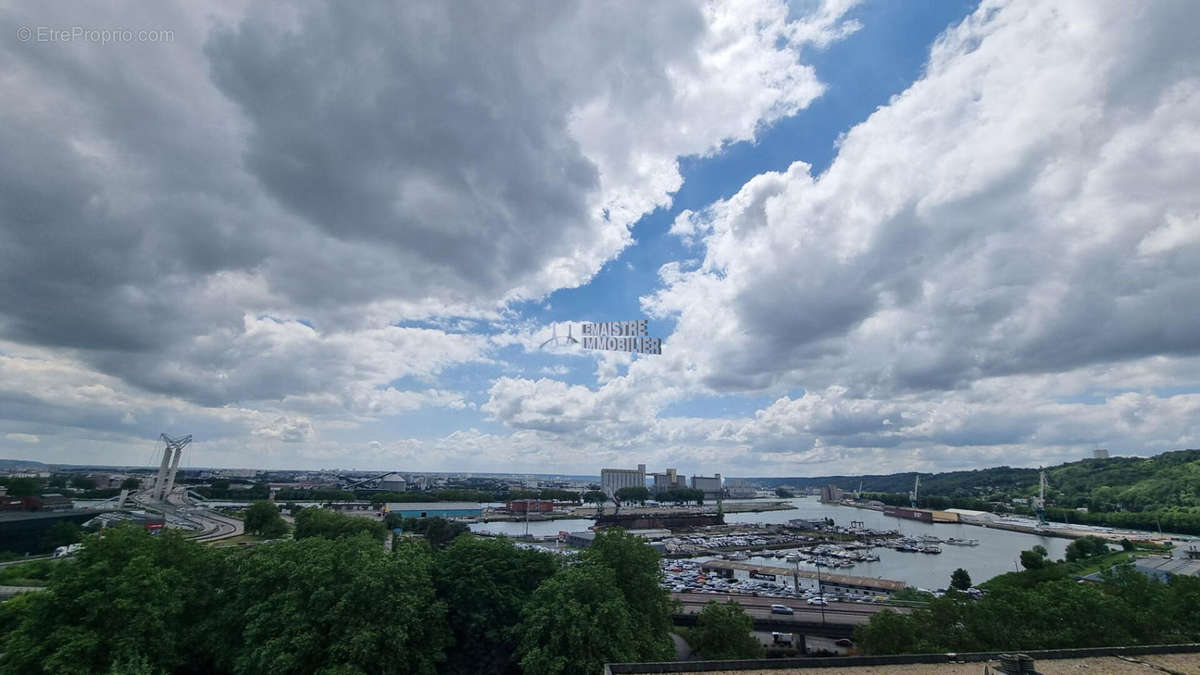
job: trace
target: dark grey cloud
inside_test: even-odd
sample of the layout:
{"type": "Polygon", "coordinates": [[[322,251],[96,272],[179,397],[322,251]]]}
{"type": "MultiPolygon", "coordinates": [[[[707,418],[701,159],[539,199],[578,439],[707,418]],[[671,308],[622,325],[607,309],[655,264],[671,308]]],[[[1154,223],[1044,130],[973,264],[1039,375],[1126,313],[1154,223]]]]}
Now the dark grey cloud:
{"type": "Polygon", "coordinates": [[[6,72],[0,121],[0,338],[76,351],[94,367],[156,392],[181,395],[206,405],[310,393],[358,368],[352,349],[261,345],[247,335],[246,318],[306,319],[327,336],[431,313],[491,311],[510,294],[538,294],[584,281],[627,242],[626,223],[599,218],[599,171],[570,129],[574,111],[590,101],[642,101],[668,83],[667,66],[691,63],[707,26],[693,3],[669,2],[647,7],[562,2],[544,6],[483,3],[399,3],[391,7],[312,2],[286,8],[207,11],[166,7],[61,5],[3,10],[0,21],[11,38],[17,26],[118,26],[173,29],[170,43],[114,45],[0,41],[6,72]],[[215,373],[237,375],[220,381],[203,376],[215,373]]]}

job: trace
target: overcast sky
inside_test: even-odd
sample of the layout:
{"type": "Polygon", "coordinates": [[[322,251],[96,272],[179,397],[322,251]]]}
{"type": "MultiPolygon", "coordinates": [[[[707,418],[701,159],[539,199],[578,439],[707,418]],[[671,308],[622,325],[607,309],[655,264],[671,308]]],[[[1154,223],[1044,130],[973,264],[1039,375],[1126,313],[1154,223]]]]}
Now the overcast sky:
{"type": "Polygon", "coordinates": [[[1093,448],[1143,455],[1200,445],[1200,5],[1192,0],[1015,2],[783,0],[333,3],[1,2],[0,7],[0,457],[68,463],[155,464],[158,434],[193,434],[185,466],[585,473],[636,464],[740,477],[1046,465],[1090,455],[1093,448]],[[662,355],[631,356],[539,344],[584,322],[640,319],[663,341],[662,355]]]}

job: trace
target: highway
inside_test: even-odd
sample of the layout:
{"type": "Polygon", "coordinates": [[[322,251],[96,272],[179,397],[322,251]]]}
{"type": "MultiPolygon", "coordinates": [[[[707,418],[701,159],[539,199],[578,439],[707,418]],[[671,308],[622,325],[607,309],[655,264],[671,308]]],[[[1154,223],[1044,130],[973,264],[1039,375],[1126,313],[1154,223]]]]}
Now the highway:
{"type": "Polygon", "coordinates": [[[150,502],[148,498],[149,490],[131,495],[131,499],[141,506],[162,512],[166,516],[177,521],[185,521],[199,527],[202,532],[192,540],[203,543],[210,543],[238,536],[244,533],[244,526],[241,520],[217,514],[209,510],[191,506],[184,487],[178,487],[168,496],[166,502],[150,502]]]}
{"type": "MultiPolygon", "coordinates": [[[[726,594],[671,593],[671,597],[679,601],[683,606],[683,614],[698,614],[709,601],[725,602],[731,600],[740,604],[747,613],[757,621],[768,621],[776,623],[822,623],[822,614],[820,606],[808,606],[802,598],[773,598],[726,594]],[[781,604],[793,608],[794,614],[773,614],[770,610],[771,604],[781,604]]],[[[853,603],[833,602],[824,608],[824,622],[846,625],[857,625],[867,623],[872,615],[885,609],[907,613],[907,609],[880,605],[853,603]]]]}
{"type": "Polygon", "coordinates": [[[192,540],[199,542],[209,543],[238,536],[244,533],[244,525],[242,520],[217,514],[207,509],[195,510],[199,507],[188,508],[190,504],[185,489],[178,489],[167,496],[167,503],[162,506],[173,510],[173,515],[199,524],[203,529],[203,533],[192,540]]]}

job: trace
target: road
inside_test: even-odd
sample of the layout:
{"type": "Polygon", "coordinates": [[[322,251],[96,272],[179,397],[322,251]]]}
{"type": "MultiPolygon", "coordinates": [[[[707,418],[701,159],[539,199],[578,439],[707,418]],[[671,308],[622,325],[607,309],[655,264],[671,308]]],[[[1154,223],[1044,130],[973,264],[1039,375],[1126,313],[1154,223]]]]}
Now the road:
{"type": "Polygon", "coordinates": [[[10,561],[0,562],[0,567],[25,564],[26,563],[41,560],[54,560],[52,555],[47,554],[43,555],[29,556],[15,559],[10,561]]]}
{"type": "MultiPolygon", "coordinates": [[[[698,614],[709,601],[725,602],[731,600],[738,602],[753,619],[780,622],[810,623],[822,621],[821,607],[807,605],[803,599],[771,598],[729,594],[672,593],[671,596],[682,604],[684,614],[698,614]],[[770,613],[771,604],[782,604],[793,608],[795,613],[791,615],[770,613]]],[[[890,607],[868,604],[833,602],[824,608],[824,622],[829,623],[855,625],[867,623],[872,615],[884,609],[907,612],[905,608],[890,607]]]]}
{"type": "Polygon", "coordinates": [[[36,587],[32,586],[28,587],[18,586],[0,586],[0,598],[10,598],[16,595],[44,590],[44,587],[36,587]]]}
{"type": "Polygon", "coordinates": [[[197,542],[210,543],[238,536],[244,533],[244,526],[241,520],[217,514],[209,510],[191,506],[186,493],[186,488],[180,487],[168,495],[166,503],[152,503],[147,500],[148,491],[131,496],[133,500],[140,504],[160,511],[174,519],[187,521],[201,528],[201,533],[192,539],[197,542]]]}

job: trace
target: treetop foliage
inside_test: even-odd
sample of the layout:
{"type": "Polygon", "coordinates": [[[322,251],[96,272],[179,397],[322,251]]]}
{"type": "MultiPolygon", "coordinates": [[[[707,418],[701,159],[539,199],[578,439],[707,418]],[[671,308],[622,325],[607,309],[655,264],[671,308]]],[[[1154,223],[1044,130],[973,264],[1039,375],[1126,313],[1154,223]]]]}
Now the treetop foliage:
{"type": "MultiPolygon", "coordinates": [[[[670,658],[673,651],[668,634],[672,605],[659,583],[658,554],[641,540],[619,530],[601,534],[594,549],[567,562],[551,553],[521,548],[509,540],[458,536],[435,551],[427,540],[400,538],[388,552],[366,524],[381,528],[383,524],[322,509],[307,509],[297,512],[297,538],[246,548],[207,548],[170,530],[156,537],[133,525],[117,526],[87,537],[77,557],[38,567],[47,589],[0,604],[0,675],[111,673],[234,674],[265,673],[331,674],[418,673],[596,673],[604,662],[670,658]]],[[[12,574],[32,574],[21,565],[12,574]]]]}

